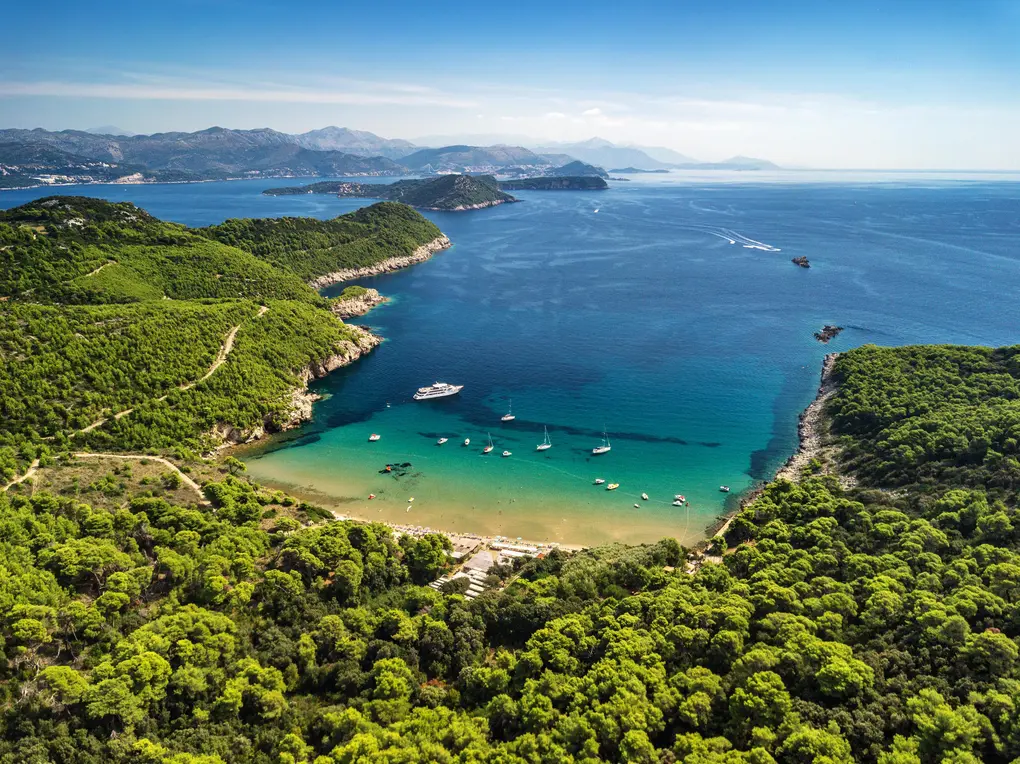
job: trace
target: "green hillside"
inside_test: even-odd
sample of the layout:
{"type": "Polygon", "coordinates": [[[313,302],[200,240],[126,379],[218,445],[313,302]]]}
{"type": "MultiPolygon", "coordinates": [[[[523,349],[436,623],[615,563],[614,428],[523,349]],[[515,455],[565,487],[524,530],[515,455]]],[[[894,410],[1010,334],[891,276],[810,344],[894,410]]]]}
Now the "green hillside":
{"type": "Polygon", "coordinates": [[[217,444],[221,435],[240,438],[286,425],[293,417],[292,393],[304,385],[309,369],[332,357],[351,361],[376,342],[362,330],[344,325],[306,282],[313,277],[354,265],[371,265],[409,252],[443,234],[410,207],[388,202],[329,221],[290,218],[280,221],[237,220],[200,230],[158,220],[137,207],[80,197],[49,197],[0,213],[0,366],[0,477],[4,482],[23,472],[35,456],[88,446],[108,450],[200,450],[217,444]]]}
{"type": "Polygon", "coordinates": [[[338,270],[369,266],[391,257],[411,254],[417,248],[442,236],[440,229],[406,205],[384,202],[329,220],[304,218],[250,219],[230,219],[219,225],[197,230],[204,236],[249,252],[279,267],[295,273],[307,280],[338,270]]]}
{"type": "MultiPolygon", "coordinates": [[[[611,546],[570,554],[558,551],[491,570],[493,588],[475,599],[425,586],[450,567],[449,540],[435,534],[396,537],[385,525],[343,522],[309,525],[321,512],[222,473],[203,488],[209,506],[174,504],[163,486],[117,494],[130,478],[121,470],[61,495],[20,486],[0,495],[0,619],[5,646],[0,662],[0,761],[157,762],[161,764],[410,762],[689,762],[693,764],[1007,764],[1020,758],[1020,522],[1015,485],[985,487],[971,469],[998,473],[999,456],[1009,458],[998,424],[980,414],[1015,398],[1017,349],[922,348],[850,350],[837,363],[839,385],[827,421],[840,451],[829,463],[813,462],[798,483],[775,482],[745,507],[704,559],[669,540],[637,547],[611,546]],[[901,450],[897,471],[872,478],[873,468],[901,450]],[[925,445],[960,438],[956,455],[931,453],[925,445]],[[927,481],[934,455],[941,483],[927,481]],[[883,490],[893,474],[898,490],[883,490]]],[[[49,472],[83,468],[74,460],[49,472]]],[[[251,334],[253,344],[276,338],[251,334]]]]}

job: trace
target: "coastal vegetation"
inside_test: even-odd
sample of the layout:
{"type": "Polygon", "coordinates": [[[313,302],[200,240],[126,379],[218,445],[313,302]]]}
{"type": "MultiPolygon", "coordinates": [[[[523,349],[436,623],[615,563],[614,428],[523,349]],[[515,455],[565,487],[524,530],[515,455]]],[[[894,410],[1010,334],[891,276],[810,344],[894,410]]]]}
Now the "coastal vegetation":
{"type": "Polygon", "coordinates": [[[307,280],[345,268],[383,264],[441,238],[441,231],[405,204],[381,204],[328,221],[289,218],[278,221],[235,220],[204,230],[161,221],[136,207],[80,197],[49,197],[0,213],[0,295],[0,472],[3,484],[23,473],[34,460],[72,449],[187,451],[202,450],[288,426],[308,415],[308,400],[294,398],[309,380],[368,351],[379,341],[361,329],[343,324],[307,280]]]}
{"type": "Polygon", "coordinates": [[[343,197],[361,197],[391,200],[427,210],[456,211],[481,208],[516,201],[514,197],[501,191],[495,179],[490,176],[455,175],[451,174],[431,178],[399,181],[389,184],[365,184],[349,182],[322,182],[301,186],[266,189],[263,193],[269,195],[288,195],[309,193],[332,194],[343,197]]]}
{"type": "MultiPolygon", "coordinates": [[[[294,762],[570,761],[933,764],[937,762],[1006,764],[1020,757],[1020,516],[1014,472],[1020,348],[864,347],[839,356],[826,418],[840,451],[830,464],[808,463],[796,482],[775,481],[745,506],[704,554],[691,554],[671,539],[639,547],[612,546],[571,554],[558,551],[491,571],[499,586],[473,600],[425,587],[453,564],[445,536],[396,536],[384,525],[326,521],[317,509],[248,483],[234,464],[202,479],[205,504],[169,500],[162,484],[113,499],[99,491],[40,493],[24,483],[0,494],[0,618],[3,622],[1,761],[294,762]]],[[[76,460],[52,456],[49,470],[70,469],[76,460]]]]}

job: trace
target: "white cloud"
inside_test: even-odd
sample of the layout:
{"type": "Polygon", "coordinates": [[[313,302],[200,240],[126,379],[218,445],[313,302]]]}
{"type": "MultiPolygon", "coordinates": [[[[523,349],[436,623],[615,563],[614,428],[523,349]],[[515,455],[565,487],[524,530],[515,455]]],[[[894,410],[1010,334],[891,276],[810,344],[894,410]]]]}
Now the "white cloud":
{"type": "Polygon", "coordinates": [[[592,117],[601,116],[603,112],[600,107],[594,107],[586,110],[582,112],[582,116],[588,117],[592,117]]]}

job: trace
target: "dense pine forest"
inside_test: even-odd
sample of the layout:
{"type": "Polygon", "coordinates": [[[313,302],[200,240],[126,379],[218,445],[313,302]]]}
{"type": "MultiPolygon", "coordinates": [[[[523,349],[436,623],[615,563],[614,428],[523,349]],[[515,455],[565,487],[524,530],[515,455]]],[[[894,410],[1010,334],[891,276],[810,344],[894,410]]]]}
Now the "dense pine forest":
{"type": "MultiPolygon", "coordinates": [[[[191,501],[173,500],[161,484],[111,497],[101,483],[46,493],[24,483],[0,495],[0,616],[3,620],[0,762],[471,762],[779,762],[917,764],[1015,761],[1020,755],[1020,517],[1017,510],[1015,409],[1020,348],[864,348],[841,355],[834,372],[840,386],[827,411],[841,457],[811,464],[798,482],[776,481],[746,506],[702,558],[668,539],[652,545],[559,553],[490,571],[501,586],[473,600],[423,586],[450,566],[445,536],[398,537],[381,525],[328,521],[320,510],[245,482],[238,464],[226,463],[191,501]]],[[[52,470],[72,469],[77,461],[57,455],[52,470]]]]}

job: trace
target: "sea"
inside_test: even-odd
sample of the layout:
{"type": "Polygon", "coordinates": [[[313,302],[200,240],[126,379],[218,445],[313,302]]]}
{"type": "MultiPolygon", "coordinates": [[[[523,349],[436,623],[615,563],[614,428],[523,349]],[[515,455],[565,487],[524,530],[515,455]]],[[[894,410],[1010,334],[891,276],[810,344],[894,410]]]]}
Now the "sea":
{"type": "MultiPolygon", "coordinates": [[[[381,291],[390,301],[357,321],[386,338],[368,357],[312,385],[322,397],[309,424],[241,452],[252,477],[352,517],[452,531],[575,545],[652,542],[667,535],[692,544],[749,489],[770,477],[797,448],[797,416],[816,394],[823,355],[865,344],[961,343],[993,346],[1020,343],[1020,175],[932,173],[717,172],[627,176],[604,191],[515,192],[522,202],[477,211],[427,214],[454,244],[419,266],[355,282],[381,291]],[[414,390],[437,380],[465,386],[457,397],[414,403],[414,390]],[[845,327],[827,346],[813,337],[826,323],[845,327]],[[592,455],[606,433],[611,452],[592,455]],[[547,429],[553,448],[537,452],[547,429]],[[811,262],[807,270],[790,262],[801,255],[811,262]]],[[[0,192],[0,208],[57,192],[133,202],[159,217],[198,227],[228,218],[295,215],[329,218],[371,202],[322,196],[265,197],[260,192],[280,180],[166,185],[99,185],[0,192]]]]}

